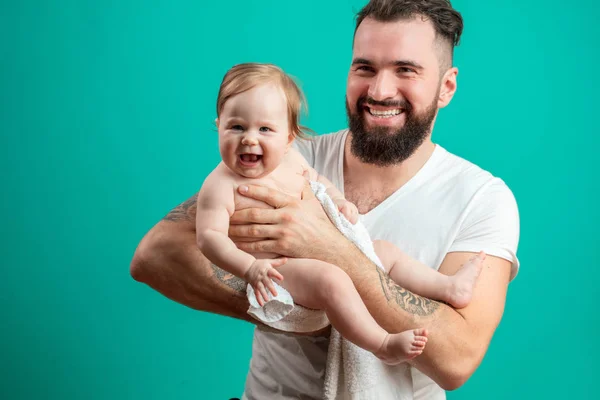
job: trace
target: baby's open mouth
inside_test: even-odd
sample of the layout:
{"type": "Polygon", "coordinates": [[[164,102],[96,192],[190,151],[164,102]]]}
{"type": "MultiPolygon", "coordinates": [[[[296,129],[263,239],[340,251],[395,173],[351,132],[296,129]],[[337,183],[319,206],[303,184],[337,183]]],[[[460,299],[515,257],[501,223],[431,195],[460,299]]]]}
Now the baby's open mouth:
{"type": "Polygon", "coordinates": [[[244,164],[253,164],[261,160],[262,159],[262,155],[252,154],[242,154],[238,157],[240,157],[240,161],[244,164]]]}

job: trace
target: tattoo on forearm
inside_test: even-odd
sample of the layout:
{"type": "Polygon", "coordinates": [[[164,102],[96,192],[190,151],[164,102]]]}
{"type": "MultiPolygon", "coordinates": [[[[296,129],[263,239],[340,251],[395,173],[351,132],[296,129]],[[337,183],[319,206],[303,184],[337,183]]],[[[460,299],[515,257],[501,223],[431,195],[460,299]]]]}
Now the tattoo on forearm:
{"type": "Polygon", "coordinates": [[[169,221],[193,221],[196,216],[196,209],[197,193],[190,198],[176,207],[166,215],[163,219],[169,221]]]}
{"type": "Polygon", "coordinates": [[[210,264],[214,272],[214,275],[217,279],[219,281],[237,292],[245,293],[246,289],[246,282],[232,274],[229,273],[218,267],[213,264],[210,264]]]}
{"type": "Polygon", "coordinates": [[[388,303],[394,303],[407,312],[419,316],[427,316],[432,314],[439,308],[440,304],[437,302],[427,298],[416,295],[398,285],[383,271],[378,266],[376,268],[380,278],[381,285],[387,299],[388,303]]]}

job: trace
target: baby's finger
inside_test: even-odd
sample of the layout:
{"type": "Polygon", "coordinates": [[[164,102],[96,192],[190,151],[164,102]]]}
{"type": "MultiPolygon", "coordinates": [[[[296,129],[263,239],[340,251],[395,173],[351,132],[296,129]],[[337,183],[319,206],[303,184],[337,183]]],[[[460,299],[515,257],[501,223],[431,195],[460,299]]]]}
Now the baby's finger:
{"type": "Polygon", "coordinates": [[[261,283],[258,284],[259,290],[264,300],[264,302],[266,302],[270,299],[269,298],[268,294],[264,286],[261,281],[261,283]]]}
{"type": "Polygon", "coordinates": [[[271,262],[271,266],[275,268],[284,265],[289,260],[285,257],[283,257],[274,260],[271,262]]]}
{"type": "Polygon", "coordinates": [[[268,283],[267,282],[267,287],[270,292],[273,296],[277,296],[277,292],[275,287],[272,281],[270,279],[268,283]]]}
{"type": "Polygon", "coordinates": [[[279,281],[283,281],[284,278],[283,277],[281,273],[274,269],[272,269],[268,272],[268,276],[271,278],[276,279],[279,281]]]}
{"type": "Polygon", "coordinates": [[[265,304],[264,303],[262,299],[262,296],[258,288],[255,288],[255,295],[258,303],[261,307],[265,304]]]}

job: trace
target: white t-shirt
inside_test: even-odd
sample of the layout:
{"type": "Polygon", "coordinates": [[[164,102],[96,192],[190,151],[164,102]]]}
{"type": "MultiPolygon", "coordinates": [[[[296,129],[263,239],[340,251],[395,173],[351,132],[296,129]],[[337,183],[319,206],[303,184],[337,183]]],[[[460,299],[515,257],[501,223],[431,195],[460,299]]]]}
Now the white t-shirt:
{"type": "MultiPolygon", "coordinates": [[[[386,240],[393,243],[412,257],[437,270],[448,252],[478,252],[483,249],[487,254],[508,260],[512,263],[511,280],[516,276],[520,265],[516,255],[519,238],[519,217],[516,201],[511,191],[503,181],[469,162],[448,152],[437,144],[432,156],[414,177],[376,207],[360,218],[373,239],[386,240]]],[[[326,360],[328,338],[297,337],[292,335],[266,332],[257,328],[254,335],[253,354],[245,389],[245,396],[248,400],[271,399],[321,399],[326,360]]],[[[348,129],[332,134],[318,136],[310,140],[296,140],[295,146],[318,172],[326,177],[343,193],[344,189],[343,169],[344,147],[348,129]]],[[[445,392],[428,377],[412,367],[414,400],[445,399],[445,392]]]]}

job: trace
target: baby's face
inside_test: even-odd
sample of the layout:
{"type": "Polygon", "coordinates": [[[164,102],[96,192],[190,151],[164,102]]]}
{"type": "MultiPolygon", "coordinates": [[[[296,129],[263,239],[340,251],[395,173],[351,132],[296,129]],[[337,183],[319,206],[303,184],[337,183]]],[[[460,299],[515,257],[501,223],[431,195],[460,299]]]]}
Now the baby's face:
{"type": "Polygon", "coordinates": [[[259,178],[272,172],[281,162],[291,142],[289,132],[287,104],[284,94],[280,88],[273,84],[263,84],[232,97],[224,105],[218,123],[219,143],[222,160],[230,169],[239,175],[249,178],[259,178]]]}

